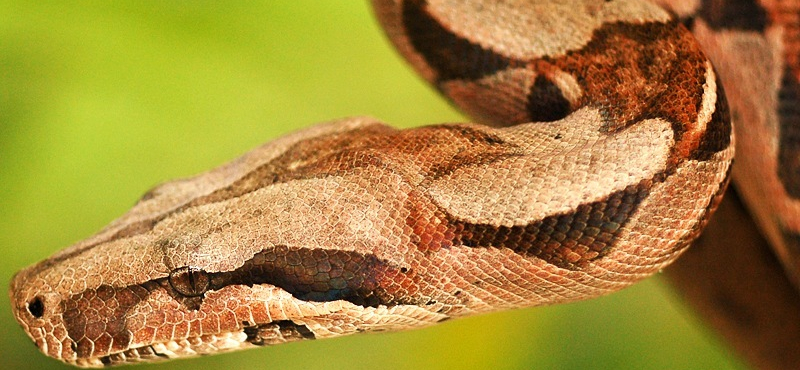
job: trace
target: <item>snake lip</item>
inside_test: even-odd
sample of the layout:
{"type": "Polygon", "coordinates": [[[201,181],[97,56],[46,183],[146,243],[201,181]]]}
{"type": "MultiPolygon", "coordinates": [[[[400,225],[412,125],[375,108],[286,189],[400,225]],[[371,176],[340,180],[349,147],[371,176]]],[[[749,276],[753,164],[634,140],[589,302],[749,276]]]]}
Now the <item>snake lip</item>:
{"type": "Polygon", "coordinates": [[[125,351],[112,354],[100,357],[99,360],[104,366],[112,366],[123,363],[136,362],[143,360],[168,359],[171,357],[170,356],[157,350],[154,345],[148,345],[146,346],[129,349],[125,351]]]}
{"type": "Polygon", "coordinates": [[[81,367],[93,368],[110,367],[124,364],[128,364],[159,361],[180,358],[186,358],[243,348],[247,348],[247,335],[243,330],[217,334],[209,334],[137,346],[120,351],[97,357],[79,358],[68,362],[74,365],[81,367]]]}
{"type": "Polygon", "coordinates": [[[305,325],[289,320],[278,320],[273,322],[245,326],[240,329],[228,332],[200,335],[149,344],[136,345],[124,350],[111,353],[101,356],[74,359],[66,361],[75,366],[91,368],[110,367],[119,365],[166,360],[180,358],[187,358],[228,351],[306,339],[317,339],[316,334],[305,325]]]}
{"type": "MultiPolygon", "coordinates": [[[[74,365],[81,367],[93,368],[110,367],[124,364],[128,364],[142,362],[151,362],[161,360],[165,360],[176,357],[181,357],[174,353],[169,353],[163,350],[167,347],[165,343],[160,343],[131,348],[121,351],[98,357],[80,358],[70,362],[74,365]]],[[[175,346],[178,343],[173,342],[175,346]]]]}

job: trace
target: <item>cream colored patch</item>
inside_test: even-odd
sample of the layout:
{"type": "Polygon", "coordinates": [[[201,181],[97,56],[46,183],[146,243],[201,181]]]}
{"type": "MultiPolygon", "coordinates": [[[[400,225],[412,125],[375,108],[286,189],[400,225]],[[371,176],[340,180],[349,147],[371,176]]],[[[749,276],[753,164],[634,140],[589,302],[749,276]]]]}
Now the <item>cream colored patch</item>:
{"type": "MultiPolygon", "coordinates": [[[[182,266],[195,266],[210,271],[229,271],[239,267],[256,253],[272,245],[314,249],[328,249],[373,254],[392,262],[402,263],[406,256],[407,236],[403,232],[407,211],[404,204],[411,189],[398,174],[374,168],[355,169],[351,175],[308,179],[276,184],[230,200],[195,207],[161,221],[140,248],[152,249],[150,253],[162,257],[153,262],[158,265],[163,260],[168,270],[182,266]],[[170,240],[170,245],[166,247],[158,245],[157,240],[170,240]]],[[[130,246],[121,244],[114,247],[124,251],[130,246]]],[[[156,265],[142,270],[153,270],[156,265]]]]}
{"type": "Polygon", "coordinates": [[[716,75],[710,61],[706,61],[706,82],[704,85],[704,92],[699,112],[698,113],[696,124],[699,126],[695,128],[695,132],[706,133],[708,123],[712,120],[712,116],[716,109],[717,93],[716,75]]]}
{"type": "Polygon", "coordinates": [[[563,97],[574,107],[577,107],[583,94],[583,91],[579,83],[576,79],[575,76],[567,72],[561,70],[557,70],[553,73],[552,82],[558,87],[561,92],[563,97]]]}
{"type": "Polygon", "coordinates": [[[459,168],[450,175],[431,182],[428,191],[436,203],[454,217],[467,222],[506,226],[524,225],[551,215],[573,212],[578,205],[598,201],[615,192],[649,178],[663,170],[673,141],[673,132],[668,122],[656,119],[643,121],[625,130],[609,135],[600,132],[602,121],[599,111],[585,107],[561,121],[520,125],[511,128],[497,130],[498,136],[521,147],[523,155],[508,158],[491,164],[459,168]]]}
{"type": "Polygon", "coordinates": [[[433,0],[428,2],[431,11],[445,27],[458,35],[469,35],[470,40],[484,47],[511,57],[523,59],[560,56],[568,51],[580,49],[590,40],[593,32],[604,24],[622,21],[630,21],[636,23],[646,21],[668,21],[669,14],[656,6],[644,1],[632,0],[607,1],[599,0],[566,0],[546,2],[534,2],[522,0],[488,2],[481,0],[433,0]]]}

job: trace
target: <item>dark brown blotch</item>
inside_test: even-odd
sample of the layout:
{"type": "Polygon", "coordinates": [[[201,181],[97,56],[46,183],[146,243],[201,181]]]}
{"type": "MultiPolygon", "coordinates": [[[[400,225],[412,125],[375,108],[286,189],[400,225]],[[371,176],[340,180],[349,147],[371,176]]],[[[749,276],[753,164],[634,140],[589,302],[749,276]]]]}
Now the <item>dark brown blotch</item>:
{"type": "Polygon", "coordinates": [[[270,284],[286,290],[298,299],[312,301],[324,301],[345,300],[358,305],[374,307],[381,305],[416,304],[424,299],[417,296],[420,280],[413,269],[403,266],[396,266],[372,255],[349,251],[300,248],[293,248],[285,246],[275,246],[257,254],[238,269],[228,272],[211,274],[212,289],[217,290],[230,285],[245,285],[270,284]]]}
{"type": "Polygon", "coordinates": [[[697,16],[705,21],[713,30],[728,30],[747,31],[760,33],[764,32],[769,23],[769,19],[765,9],[755,0],[703,0],[697,16]]]}
{"type": "Polygon", "coordinates": [[[437,72],[439,83],[451,80],[475,80],[488,76],[517,64],[510,59],[491,50],[482,47],[450,31],[436,19],[432,16],[427,7],[427,2],[422,0],[403,1],[402,16],[402,21],[410,42],[416,51],[424,57],[429,66],[437,72]]]}
{"type": "Polygon", "coordinates": [[[535,80],[527,99],[528,103],[528,113],[531,120],[537,122],[549,122],[565,118],[571,111],[570,102],[565,98],[563,93],[559,87],[549,79],[543,75],[538,75],[535,80]]]}
{"type": "Polygon", "coordinates": [[[717,87],[717,102],[716,100],[714,111],[703,135],[699,146],[695,149],[690,158],[699,161],[706,161],[710,159],[717,153],[730,147],[732,130],[730,111],[725,92],[722,84],[717,77],[716,83],[717,87]]]}
{"type": "Polygon", "coordinates": [[[619,234],[639,205],[649,194],[653,180],[646,180],[609,195],[605,199],[578,206],[575,211],[563,214],[550,216],[531,224],[509,227],[451,221],[450,225],[455,236],[454,244],[475,248],[507,248],[528,256],[536,257],[562,268],[573,270],[584,268],[589,263],[606,255],[613,247],[619,234]]]}
{"type": "Polygon", "coordinates": [[[800,199],[800,83],[797,76],[788,67],[784,69],[781,87],[778,93],[779,138],[778,161],[778,176],[787,194],[794,199],[800,199]]]}

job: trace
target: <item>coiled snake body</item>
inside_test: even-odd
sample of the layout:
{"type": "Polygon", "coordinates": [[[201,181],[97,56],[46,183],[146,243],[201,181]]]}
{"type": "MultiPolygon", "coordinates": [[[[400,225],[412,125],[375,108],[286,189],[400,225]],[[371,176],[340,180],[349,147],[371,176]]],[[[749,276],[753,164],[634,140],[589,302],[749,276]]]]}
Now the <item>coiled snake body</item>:
{"type": "MultiPolygon", "coordinates": [[[[709,4],[665,4],[669,11],[644,1],[428,1],[374,0],[375,12],[395,46],[427,80],[479,121],[489,124],[445,124],[400,131],[365,116],[321,124],[263,145],[231,163],[189,179],[164,184],[148,192],[134,208],[94,236],[16,274],[10,293],[15,316],[43,353],[78,366],[97,366],[180,357],[376,330],[400,330],[433,324],[450,318],[511,308],[575,301],[613,292],[652,274],[675,259],[698,236],[726,189],[734,150],[733,133],[721,80],[684,24],[708,33],[707,45],[718,45],[708,15],[717,12],[709,4]]],[[[780,153],[790,160],[763,185],[783,187],[785,196],[761,211],[771,221],[764,227],[787,258],[798,229],[795,204],[788,201],[798,189],[797,136],[780,153]]],[[[795,63],[779,69],[797,81],[795,63]]],[[[738,113],[746,94],[736,93],[733,113],[738,113]]]]}

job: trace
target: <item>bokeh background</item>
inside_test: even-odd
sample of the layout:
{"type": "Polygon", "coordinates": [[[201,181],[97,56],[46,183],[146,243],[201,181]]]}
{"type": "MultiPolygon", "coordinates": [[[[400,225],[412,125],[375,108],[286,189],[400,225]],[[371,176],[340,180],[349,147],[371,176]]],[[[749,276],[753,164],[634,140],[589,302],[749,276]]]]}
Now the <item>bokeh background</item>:
{"type": "MultiPolygon", "coordinates": [[[[395,55],[372,18],[366,1],[310,0],[248,2],[78,2],[42,1],[23,3],[0,0],[0,265],[0,281],[6,285],[15,271],[95,232],[128,209],[147,189],[160,182],[194,174],[230,160],[263,142],[312,123],[350,115],[371,115],[404,126],[463,119],[395,55]]],[[[592,301],[554,307],[534,308],[453,321],[432,328],[402,333],[362,335],[333,340],[300,343],[161,364],[160,369],[235,369],[239,368],[314,369],[741,369],[741,363],[697,320],[660,276],[619,293],[592,301]]],[[[7,294],[0,294],[0,367],[8,369],[53,369],[66,367],[39,354],[12,317],[7,294]]]]}

